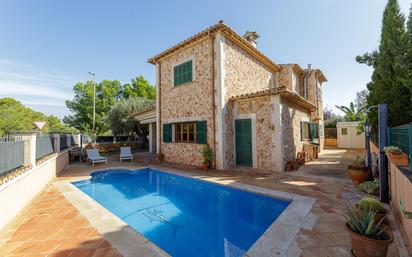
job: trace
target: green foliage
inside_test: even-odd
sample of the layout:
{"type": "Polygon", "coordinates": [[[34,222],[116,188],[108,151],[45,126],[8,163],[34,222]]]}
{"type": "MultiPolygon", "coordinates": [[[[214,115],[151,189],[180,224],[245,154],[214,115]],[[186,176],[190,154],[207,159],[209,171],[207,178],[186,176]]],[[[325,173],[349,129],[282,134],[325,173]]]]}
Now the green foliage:
{"type": "Polygon", "coordinates": [[[361,210],[371,211],[375,213],[384,212],[385,210],[385,209],[381,203],[377,200],[373,198],[365,197],[367,198],[362,198],[358,203],[361,210]]]}
{"type": "Polygon", "coordinates": [[[133,81],[130,83],[132,84],[124,84],[122,94],[124,98],[137,97],[142,97],[155,100],[156,96],[156,92],[155,87],[150,84],[143,76],[139,76],[131,80],[133,81]]]}
{"type": "MultiPolygon", "coordinates": [[[[96,85],[96,133],[100,135],[111,133],[110,128],[114,129],[113,133],[118,134],[127,134],[131,131],[130,124],[127,120],[130,119],[129,114],[125,109],[123,104],[124,110],[115,110],[113,114],[115,119],[116,114],[124,113],[126,116],[116,119],[123,125],[128,123],[128,128],[122,129],[109,120],[109,113],[118,101],[125,99],[131,99],[139,97],[150,99],[155,99],[156,94],[155,87],[150,84],[142,75],[132,80],[131,84],[125,84],[123,87],[120,82],[116,80],[104,80],[96,85]]],[[[88,81],[85,83],[79,82],[74,87],[74,98],[70,100],[66,100],[66,105],[72,113],[64,118],[65,122],[85,133],[91,133],[93,125],[93,81],[88,81]]],[[[129,104],[138,104],[133,99],[129,104]]],[[[134,128],[135,132],[140,130],[134,128]]],[[[135,105],[130,108],[137,108],[135,105]]]]}
{"type": "Polygon", "coordinates": [[[375,217],[376,213],[370,210],[366,211],[361,211],[353,206],[347,205],[347,215],[345,216],[347,223],[348,228],[359,235],[367,237],[378,240],[387,240],[388,236],[384,232],[384,228],[381,223],[384,219],[380,220],[379,222],[375,222],[375,217]]]}
{"type": "Polygon", "coordinates": [[[335,106],[339,109],[345,114],[344,119],[346,121],[361,121],[364,116],[363,111],[364,111],[364,107],[360,109],[356,109],[354,104],[352,101],[349,106],[335,106]]]}
{"type": "Polygon", "coordinates": [[[75,128],[74,128],[62,123],[59,118],[53,115],[51,115],[47,118],[47,122],[45,126],[47,131],[50,132],[64,133],[71,134],[76,134],[80,132],[75,128]]]}
{"type": "Polygon", "coordinates": [[[29,132],[38,130],[32,122],[39,121],[43,121],[48,123],[43,127],[42,132],[48,132],[52,131],[54,132],[75,133],[76,130],[62,123],[57,117],[53,116],[48,117],[42,113],[34,111],[30,108],[25,107],[22,103],[12,98],[2,98],[0,101],[0,136],[6,134],[10,134],[16,132],[29,132]]]}
{"type": "Polygon", "coordinates": [[[207,144],[205,145],[204,146],[202,150],[203,162],[208,163],[211,167],[213,160],[213,149],[207,144]]]}
{"type": "Polygon", "coordinates": [[[360,156],[356,156],[353,162],[354,164],[359,165],[365,165],[365,158],[364,158],[360,156]]]}
{"type": "MultiPolygon", "coordinates": [[[[402,124],[407,123],[411,121],[412,108],[411,99],[412,56],[411,41],[412,37],[407,34],[405,30],[405,19],[400,10],[397,0],[388,0],[383,16],[382,25],[381,36],[379,48],[370,54],[359,56],[355,59],[360,63],[364,63],[374,68],[371,82],[367,86],[369,92],[366,98],[368,107],[376,105],[380,103],[387,103],[388,107],[388,125],[391,127],[402,124]]],[[[377,125],[378,121],[377,109],[375,108],[368,113],[368,117],[372,124],[377,125]]],[[[408,26],[409,35],[412,35],[412,25],[410,20],[408,26]]]]}
{"type": "Polygon", "coordinates": [[[142,125],[137,122],[132,115],[134,113],[143,111],[149,108],[154,106],[155,102],[149,99],[141,97],[132,97],[128,99],[122,99],[117,102],[112,108],[109,113],[109,118],[108,118],[111,130],[114,135],[131,135],[135,134],[139,136],[147,136],[143,134],[147,125],[142,125]]]}
{"type": "Polygon", "coordinates": [[[399,147],[395,146],[386,146],[388,147],[384,147],[384,149],[383,149],[385,153],[401,153],[402,151],[399,147]]]}
{"type": "MultiPolygon", "coordinates": [[[[78,82],[73,89],[75,94],[73,100],[66,100],[66,105],[73,114],[65,117],[64,122],[72,126],[85,133],[91,133],[93,126],[93,81],[88,81],[85,83],[78,82]]],[[[119,81],[115,80],[105,80],[96,85],[96,119],[95,117],[96,131],[99,134],[103,134],[109,130],[108,114],[109,112],[121,95],[121,91],[122,87],[119,81]]]]}
{"type": "Polygon", "coordinates": [[[379,182],[377,181],[368,181],[364,182],[359,185],[359,189],[369,194],[379,194],[379,182]]]}

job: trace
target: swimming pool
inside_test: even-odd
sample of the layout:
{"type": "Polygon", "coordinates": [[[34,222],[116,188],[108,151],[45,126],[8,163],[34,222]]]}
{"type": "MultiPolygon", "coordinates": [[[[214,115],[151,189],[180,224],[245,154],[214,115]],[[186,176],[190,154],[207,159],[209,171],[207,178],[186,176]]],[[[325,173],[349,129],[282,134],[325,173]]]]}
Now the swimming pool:
{"type": "Polygon", "coordinates": [[[106,208],[173,257],[240,257],[253,245],[289,204],[289,202],[261,195],[182,176],[176,175],[150,168],[146,168],[133,171],[120,169],[95,172],[90,180],[74,182],[75,186],[106,208]]]}

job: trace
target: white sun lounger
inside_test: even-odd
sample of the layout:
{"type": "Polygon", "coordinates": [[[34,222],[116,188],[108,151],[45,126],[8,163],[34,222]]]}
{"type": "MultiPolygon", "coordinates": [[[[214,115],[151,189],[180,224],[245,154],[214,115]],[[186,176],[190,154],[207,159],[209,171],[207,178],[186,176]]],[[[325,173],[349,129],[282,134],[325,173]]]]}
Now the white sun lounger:
{"type": "Polygon", "coordinates": [[[122,160],[131,160],[133,163],[133,156],[131,152],[131,148],[129,147],[121,147],[120,150],[120,162],[122,162],[122,160]]]}
{"type": "Polygon", "coordinates": [[[100,156],[99,151],[96,149],[88,149],[86,150],[87,154],[88,160],[90,160],[94,166],[95,163],[104,162],[107,164],[107,158],[105,157],[100,156]]]}

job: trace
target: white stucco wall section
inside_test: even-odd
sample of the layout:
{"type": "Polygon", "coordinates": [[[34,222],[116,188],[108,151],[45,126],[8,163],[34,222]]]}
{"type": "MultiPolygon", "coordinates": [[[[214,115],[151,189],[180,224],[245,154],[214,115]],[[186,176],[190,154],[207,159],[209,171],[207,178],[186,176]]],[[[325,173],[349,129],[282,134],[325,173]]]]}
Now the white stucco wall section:
{"type": "Polygon", "coordinates": [[[257,145],[256,124],[256,115],[255,113],[251,114],[239,114],[239,116],[236,112],[236,108],[234,108],[234,117],[232,125],[233,127],[233,143],[234,141],[233,148],[234,160],[236,164],[236,138],[235,121],[239,119],[249,119],[251,120],[252,132],[251,130],[252,136],[252,162],[253,168],[257,168],[257,145]]]}
{"type": "Polygon", "coordinates": [[[214,84],[216,93],[215,95],[216,113],[215,117],[216,129],[215,133],[216,143],[216,169],[223,169],[227,168],[227,164],[225,156],[225,150],[226,142],[225,137],[226,133],[223,133],[226,131],[224,119],[226,114],[225,97],[226,92],[224,82],[225,75],[224,62],[225,55],[224,54],[224,44],[225,40],[224,36],[220,32],[216,36],[214,44],[215,44],[214,48],[216,53],[215,66],[216,71],[214,84]]]}
{"type": "Polygon", "coordinates": [[[282,115],[281,117],[282,111],[282,105],[281,100],[279,95],[278,95],[271,97],[271,104],[272,104],[274,108],[273,107],[274,110],[271,116],[271,120],[275,126],[275,131],[273,135],[272,136],[272,142],[275,147],[274,151],[273,152],[273,158],[275,165],[275,169],[278,173],[284,171],[284,166],[285,164],[283,158],[283,144],[284,144],[282,136],[282,115]]]}
{"type": "Polygon", "coordinates": [[[159,63],[156,63],[156,79],[157,83],[156,87],[156,100],[157,98],[156,105],[156,142],[157,146],[156,149],[156,153],[160,153],[161,137],[161,126],[162,126],[160,118],[160,94],[160,90],[161,90],[159,86],[160,82],[159,71],[159,63]]]}

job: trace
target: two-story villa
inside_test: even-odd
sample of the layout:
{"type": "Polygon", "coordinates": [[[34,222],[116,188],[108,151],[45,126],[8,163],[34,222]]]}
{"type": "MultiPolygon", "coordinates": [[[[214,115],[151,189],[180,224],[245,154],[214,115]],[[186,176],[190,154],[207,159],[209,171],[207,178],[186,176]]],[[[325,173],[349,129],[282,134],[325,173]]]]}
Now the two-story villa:
{"type": "Polygon", "coordinates": [[[257,49],[256,42],[258,35],[254,32],[248,32],[242,37],[222,22],[210,27],[149,59],[149,63],[156,65],[157,83],[157,102],[155,110],[156,116],[156,130],[152,122],[150,133],[156,136],[156,143],[151,142],[151,149],[156,149],[156,153],[162,153],[166,161],[194,165],[201,165],[203,144],[208,144],[214,151],[216,169],[224,169],[237,166],[247,166],[274,171],[283,171],[287,161],[296,159],[297,152],[302,151],[304,143],[316,143],[323,149],[323,129],[322,84],[326,79],[321,71],[310,67],[303,69],[297,64],[276,64],[257,49]]]}

